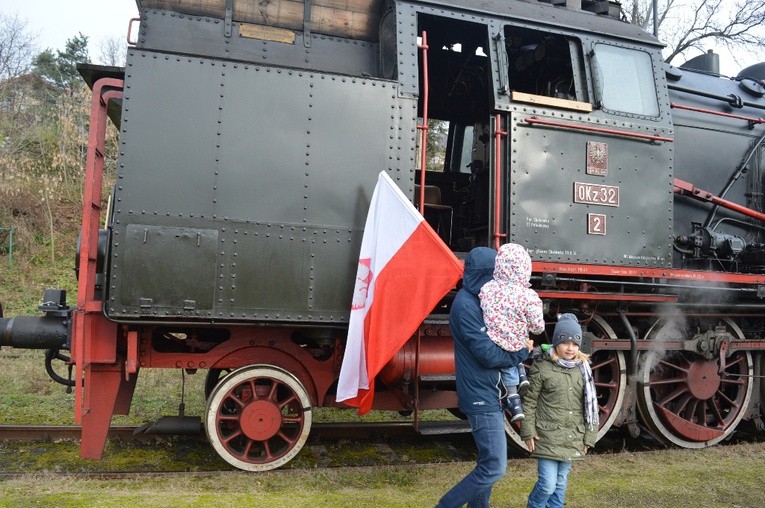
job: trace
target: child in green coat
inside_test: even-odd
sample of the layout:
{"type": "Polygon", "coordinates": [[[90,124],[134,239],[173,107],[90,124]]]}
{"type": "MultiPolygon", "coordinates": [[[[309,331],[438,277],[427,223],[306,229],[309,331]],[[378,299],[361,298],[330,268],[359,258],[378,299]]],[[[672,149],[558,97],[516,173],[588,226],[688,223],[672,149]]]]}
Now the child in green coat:
{"type": "Polygon", "coordinates": [[[544,356],[533,363],[529,375],[530,387],[524,399],[525,417],[521,424],[521,435],[533,457],[538,458],[538,479],[528,497],[527,508],[563,508],[568,476],[574,460],[580,460],[596,442],[598,427],[598,408],[594,383],[588,356],[580,351],[582,340],[582,330],[574,314],[560,314],[553,333],[552,346],[544,356]]]}

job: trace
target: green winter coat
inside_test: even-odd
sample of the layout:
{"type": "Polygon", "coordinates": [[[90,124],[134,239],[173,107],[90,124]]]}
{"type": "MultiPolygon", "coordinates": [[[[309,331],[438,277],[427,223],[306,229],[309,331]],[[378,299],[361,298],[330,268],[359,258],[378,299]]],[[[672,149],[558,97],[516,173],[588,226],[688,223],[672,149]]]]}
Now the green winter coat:
{"type": "Polygon", "coordinates": [[[528,391],[523,399],[525,418],[521,423],[521,440],[526,441],[536,435],[540,438],[535,443],[535,450],[531,457],[570,461],[584,458],[584,446],[594,447],[597,437],[597,428],[591,431],[585,424],[583,399],[584,383],[583,377],[578,367],[569,369],[559,366],[547,357],[536,361],[532,364],[528,377],[530,384],[528,391]]]}

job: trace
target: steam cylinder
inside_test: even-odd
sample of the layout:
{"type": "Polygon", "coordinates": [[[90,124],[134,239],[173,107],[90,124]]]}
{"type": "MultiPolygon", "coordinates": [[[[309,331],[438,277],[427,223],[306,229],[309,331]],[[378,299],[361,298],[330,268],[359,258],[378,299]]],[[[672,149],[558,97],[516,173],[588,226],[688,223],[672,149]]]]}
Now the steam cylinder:
{"type": "MultiPolygon", "coordinates": [[[[434,336],[426,336],[421,338],[419,349],[419,365],[416,373],[420,376],[445,376],[454,375],[455,370],[453,341],[451,337],[434,336]]],[[[407,342],[382,369],[379,375],[381,381],[389,386],[414,380],[417,354],[417,339],[412,339],[407,342]]]]}

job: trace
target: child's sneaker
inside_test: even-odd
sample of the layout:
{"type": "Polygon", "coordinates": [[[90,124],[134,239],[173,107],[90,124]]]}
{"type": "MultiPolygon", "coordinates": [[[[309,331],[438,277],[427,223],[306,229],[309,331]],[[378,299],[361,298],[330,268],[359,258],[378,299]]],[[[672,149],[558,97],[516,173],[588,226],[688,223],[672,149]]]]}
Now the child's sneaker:
{"type": "Polygon", "coordinates": [[[518,392],[521,395],[525,395],[528,389],[530,384],[528,380],[526,370],[524,364],[519,364],[517,367],[519,377],[518,392]]]}
{"type": "Polygon", "coordinates": [[[511,417],[511,422],[524,419],[525,417],[523,410],[521,398],[518,394],[510,395],[503,400],[503,405],[506,410],[510,413],[511,417]]]}

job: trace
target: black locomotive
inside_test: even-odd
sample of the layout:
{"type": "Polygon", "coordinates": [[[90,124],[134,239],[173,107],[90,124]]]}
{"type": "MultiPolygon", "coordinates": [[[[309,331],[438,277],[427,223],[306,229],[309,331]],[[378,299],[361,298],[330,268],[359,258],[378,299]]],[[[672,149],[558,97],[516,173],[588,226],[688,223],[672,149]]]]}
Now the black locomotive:
{"type": "MultiPolygon", "coordinates": [[[[377,173],[386,171],[458,257],[477,245],[523,244],[534,259],[533,281],[552,323],[557,312],[576,312],[586,330],[585,349],[592,353],[601,414],[601,436],[614,427],[649,431],[663,441],[688,448],[708,447],[730,436],[742,420],[761,420],[765,301],[765,215],[762,188],[765,162],[765,64],[754,65],[733,79],[716,75],[707,55],[678,68],[663,64],[659,40],[619,18],[619,4],[605,1],[439,0],[255,1],[247,0],[139,0],[140,20],[124,69],[80,66],[94,94],[78,271],[78,300],[71,307],[62,291],[47,291],[41,317],[0,318],[2,346],[49,349],[48,361],[70,351],[76,394],[75,421],[83,425],[82,456],[100,458],[112,415],[127,412],[141,368],[207,369],[205,429],[213,446],[227,462],[246,470],[266,470],[285,464],[301,450],[311,428],[311,407],[334,406],[361,237],[377,173]],[[101,210],[103,127],[109,116],[120,128],[119,168],[108,210],[101,210]],[[422,156],[422,143],[442,149],[422,156]]],[[[374,408],[399,411],[456,407],[451,339],[446,325],[447,297],[378,376],[374,408]]],[[[523,445],[508,423],[508,437],[523,445]]]]}

